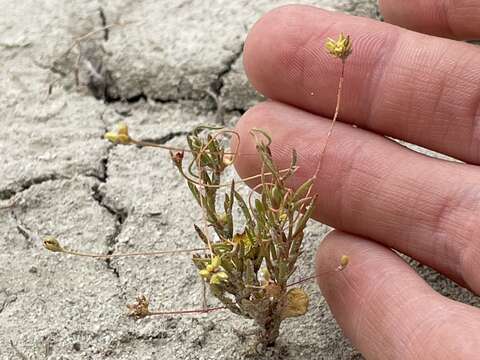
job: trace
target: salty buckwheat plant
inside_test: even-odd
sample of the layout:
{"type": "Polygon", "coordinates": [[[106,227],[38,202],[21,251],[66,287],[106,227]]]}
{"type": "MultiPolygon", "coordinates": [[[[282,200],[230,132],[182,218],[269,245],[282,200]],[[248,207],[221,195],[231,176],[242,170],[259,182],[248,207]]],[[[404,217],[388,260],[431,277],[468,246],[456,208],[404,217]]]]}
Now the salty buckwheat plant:
{"type": "MultiPolygon", "coordinates": [[[[228,138],[236,137],[239,144],[239,135],[232,130],[203,126],[197,127],[187,137],[188,149],[180,149],[136,140],[130,136],[128,126],[122,122],[116,131],[105,134],[106,139],[116,144],[158,147],[169,150],[172,161],[180,176],[184,178],[202,214],[203,224],[194,226],[202,245],[198,248],[144,253],[101,255],[85,253],[65,249],[54,237],[44,239],[44,246],[50,251],[90,257],[107,258],[118,256],[163,255],[184,252],[194,253],[192,259],[200,277],[209,288],[211,294],[221,302],[223,306],[195,310],[153,311],[149,309],[149,300],[143,295],[138,297],[136,303],[128,306],[131,316],[140,318],[153,315],[203,313],[225,309],[256,322],[260,328],[258,342],[265,346],[273,346],[279,334],[281,323],[286,319],[303,315],[308,311],[309,297],[298,285],[312,277],[293,283],[288,281],[296,270],[296,264],[301,254],[305,228],[312,215],[317,195],[313,193],[313,185],[321,166],[322,159],[339,112],[345,65],[345,61],[351,52],[350,38],[341,34],[337,40],[327,39],[326,50],[343,63],[338,89],[335,112],[314,176],[296,189],[289,187],[289,181],[298,170],[296,154],[293,150],[290,167],[280,170],[273,160],[270,148],[272,140],[267,133],[259,129],[251,130],[261,162],[261,172],[257,175],[239,182],[256,179],[259,183],[246,197],[239,192],[237,182],[229,179],[227,169],[233,165],[238,154],[236,149],[230,150],[226,145],[228,138]]],[[[343,270],[350,260],[345,254],[339,260],[340,264],[336,270],[343,270]]]]}

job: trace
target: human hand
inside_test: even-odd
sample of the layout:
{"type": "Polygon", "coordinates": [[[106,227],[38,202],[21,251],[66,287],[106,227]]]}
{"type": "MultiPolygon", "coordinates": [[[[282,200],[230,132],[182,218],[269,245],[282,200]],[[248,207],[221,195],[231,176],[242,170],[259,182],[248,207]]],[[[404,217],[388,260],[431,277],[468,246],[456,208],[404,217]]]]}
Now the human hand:
{"type": "MultiPolygon", "coordinates": [[[[480,310],[443,297],[431,289],[390,247],[406,254],[435,269],[478,294],[480,290],[480,113],[480,48],[461,42],[422,34],[384,23],[328,12],[307,6],[291,6],[278,9],[264,16],[251,31],[245,45],[244,62],[249,79],[258,90],[272,100],[256,106],[245,114],[236,127],[242,138],[239,154],[256,153],[247,131],[254,127],[265,129],[273,137],[272,152],[280,168],[288,167],[293,147],[299,154],[299,166],[294,187],[312,176],[321,153],[335,105],[336,91],[341,64],[324,51],[326,37],[335,37],[341,32],[352,36],[353,54],[347,59],[340,118],[329,141],[313,191],[318,194],[315,218],[338,229],[323,242],[318,253],[317,274],[324,274],[337,266],[341,255],[349,254],[351,262],[344,272],[319,276],[320,287],[337,321],[356,347],[369,359],[479,359],[480,331],[480,310]],[[383,136],[398,138],[462,160],[465,164],[430,158],[405,148],[383,136]]],[[[476,0],[382,0],[385,20],[419,31],[460,39],[480,37],[480,3],[476,0]]],[[[244,178],[259,173],[259,162],[256,156],[240,155],[237,164],[238,173],[244,178]]]]}

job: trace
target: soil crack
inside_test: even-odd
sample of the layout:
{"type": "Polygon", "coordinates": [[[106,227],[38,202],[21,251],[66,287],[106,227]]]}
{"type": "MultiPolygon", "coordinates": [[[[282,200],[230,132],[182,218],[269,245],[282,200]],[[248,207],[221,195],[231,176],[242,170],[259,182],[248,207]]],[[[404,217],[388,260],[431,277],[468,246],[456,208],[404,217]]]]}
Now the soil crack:
{"type": "Polygon", "coordinates": [[[26,180],[17,186],[12,186],[6,189],[0,190],[0,200],[10,200],[20,193],[25,191],[32,187],[32,186],[41,184],[48,181],[60,180],[65,179],[70,179],[66,176],[54,173],[50,174],[46,174],[37,176],[30,179],[26,180]]]}
{"type": "MultiPolygon", "coordinates": [[[[113,254],[115,250],[114,249],[118,242],[118,239],[122,232],[124,223],[128,216],[127,210],[123,209],[116,209],[108,204],[104,201],[105,197],[105,193],[101,190],[98,183],[92,186],[94,200],[102,207],[108,211],[108,213],[112,215],[114,222],[114,229],[112,233],[108,236],[107,241],[108,250],[107,253],[109,255],[113,254]]],[[[111,270],[116,277],[119,278],[119,273],[117,268],[112,264],[111,259],[107,258],[105,261],[107,268],[111,270]]]]}
{"type": "Polygon", "coordinates": [[[240,45],[226,61],[223,69],[217,74],[217,78],[212,82],[210,86],[213,92],[219,97],[222,89],[224,85],[224,77],[228,75],[232,70],[234,63],[242,56],[244,44],[243,41],[240,45]]]}

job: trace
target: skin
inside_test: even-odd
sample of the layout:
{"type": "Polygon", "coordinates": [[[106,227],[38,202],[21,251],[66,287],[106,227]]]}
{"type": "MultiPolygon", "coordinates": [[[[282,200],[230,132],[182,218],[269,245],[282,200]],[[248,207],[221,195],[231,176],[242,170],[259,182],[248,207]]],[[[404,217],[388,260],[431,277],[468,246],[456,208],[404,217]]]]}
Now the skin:
{"type": "Polygon", "coordinates": [[[354,53],[347,59],[344,91],[339,120],[329,141],[314,188],[319,197],[315,214],[316,219],[336,228],[321,244],[317,258],[318,282],[332,312],[346,335],[367,359],[478,359],[480,348],[480,309],[450,300],[433,291],[391,248],[402,252],[437,270],[475,293],[480,293],[480,91],[480,48],[455,40],[480,38],[480,3],[476,0],[382,0],[380,4],[387,23],[330,12],[308,6],[290,6],[277,9],[265,15],[252,29],[245,44],[244,63],[247,74],[254,87],[270,99],[248,111],[236,126],[242,140],[236,168],[242,177],[259,174],[260,166],[249,131],[253,127],[265,129],[273,138],[272,153],[280,167],[288,167],[292,147],[299,153],[299,170],[291,186],[296,186],[313,175],[332,118],[341,63],[326,53],[323,46],[326,37],[336,38],[341,31],[352,36],[354,53]],[[411,142],[456,158],[463,163],[431,158],[409,150],[388,139],[385,135],[411,142]],[[330,270],[337,267],[342,254],[349,254],[351,261],[346,270],[332,275],[330,270]]]}

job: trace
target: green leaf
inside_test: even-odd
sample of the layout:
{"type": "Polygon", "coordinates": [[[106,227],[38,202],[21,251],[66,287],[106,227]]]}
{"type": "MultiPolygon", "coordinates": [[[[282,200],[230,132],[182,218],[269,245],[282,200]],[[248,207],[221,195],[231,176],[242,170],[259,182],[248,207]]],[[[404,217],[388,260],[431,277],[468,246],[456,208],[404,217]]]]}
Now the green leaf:
{"type": "Polygon", "coordinates": [[[208,246],[209,244],[208,239],[207,237],[199,227],[195,224],[194,223],[194,228],[201,240],[208,246]]]}
{"type": "Polygon", "coordinates": [[[311,201],[310,201],[306,211],[305,212],[300,218],[297,223],[293,236],[295,237],[298,233],[304,229],[308,220],[311,218],[314,208],[314,201],[316,200],[316,196],[314,196],[311,201]]]}
{"type": "Polygon", "coordinates": [[[257,211],[257,213],[263,217],[265,213],[265,211],[264,207],[262,203],[263,202],[258,199],[255,199],[255,207],[257,211]]]}
{"type": "Polygon", "coordinates": [[[280,190],[278,186],[273,186],[272,190],[271,191],[272,204],[275,209],[278,209],[283,201],[283,197],[284,195],[282,191],[280,190]]]}
{"type": "Polygon", "coordinates": [[[191,192],[199,205],[201,206],[200,196],[201,196],[196,186],[196,185],[191,182],[187,180],[187,184],[191,192]]]}
{"type": "Polygon", "coordinates": [[[308,192],[313,183],[313,179],[309,179],[298,188],[295,192],[293,196],[292,202],[296,202],[304,198],[308,192]]]}
{"type": "Polygon", "coordinates": [[[253,223],[252,217],[250,213],[250,211],[246,203],[241,196],[236,190],[234,190],[234,194],[235,198],[237,201],[239,206],[242,211],[247,222],[247,224],[252,223],[253,223]]]}

